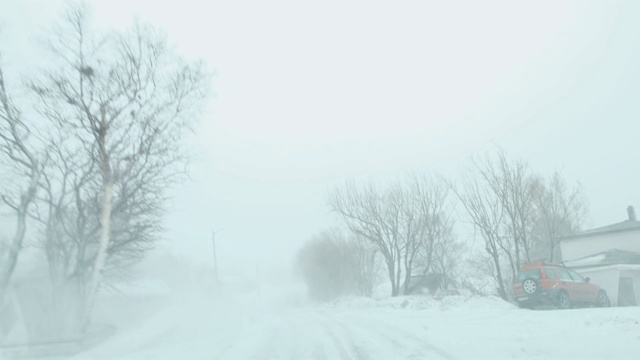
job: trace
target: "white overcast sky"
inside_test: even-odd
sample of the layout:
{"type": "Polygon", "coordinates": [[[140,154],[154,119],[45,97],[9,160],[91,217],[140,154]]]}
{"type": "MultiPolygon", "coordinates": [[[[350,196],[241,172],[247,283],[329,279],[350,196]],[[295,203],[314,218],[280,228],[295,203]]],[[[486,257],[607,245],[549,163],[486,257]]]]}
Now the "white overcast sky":
{"type": "MultiPolygon", "coordinates": [[[[497,143],[513,156],[529,160],[533,169],[546,174],[559,168],[570,181],[581,181],[591,204],[590,225],[600,226],[624,220],[628,204],[640,205],[638,152],[640,129],[640,1],[363,1],[343,0],[303,1],[91,0],[97,24],[122,28],[137,17],[163,29],[184,56],[204,59],[216,75],[213,81],[215,96],[191,146],[205,155],[193,167],[193,182],[177,190],[169,221],[172,244],[204,261],[210,259],[210,230],[219,228],[219,250],[223,268],[248,249],[250,261],[290,261],[273,253],[291,254],[315,232],[334,222],[325,205],[325,192],[345,179],[394,176],[406,170],[437,170],[449,174],[459,173],[472,153],[482,153],[497,143]]],[[[0,0],[0,48],[5,66],[20,73],[46,59],[39,57],[33,39],[62,13],[64,2],[56,0],[0,0]]]]}

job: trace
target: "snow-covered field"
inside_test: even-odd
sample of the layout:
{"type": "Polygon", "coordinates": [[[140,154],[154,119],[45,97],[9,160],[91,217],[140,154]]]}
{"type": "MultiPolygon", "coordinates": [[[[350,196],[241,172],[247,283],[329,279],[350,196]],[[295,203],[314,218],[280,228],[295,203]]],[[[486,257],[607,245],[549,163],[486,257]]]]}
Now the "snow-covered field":
{"type": "Polygon", "coordinates": [[[640,359],[640,307],[598,309],[548,310],[522,310],[495,297],[451,297],[438,301],[424,297],[404,297],[385,299],[346,298],[327,304],[308,304],[298,290],[287,295],[277,289],[262,288],[259,292],[238,291],[210,296],[192,294],[163,304],[148,304],[162,310],[147,311],[152,315],[122,323],[118,334],[92,350],[76,355],[76,359],[295,359],[443,359],[496,358],[538,359],[569,358],[640,359]]]}

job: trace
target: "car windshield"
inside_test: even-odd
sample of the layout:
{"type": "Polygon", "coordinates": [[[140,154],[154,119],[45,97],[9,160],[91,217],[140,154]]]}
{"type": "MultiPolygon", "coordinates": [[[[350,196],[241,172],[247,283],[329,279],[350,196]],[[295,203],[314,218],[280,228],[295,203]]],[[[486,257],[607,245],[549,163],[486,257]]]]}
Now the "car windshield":
{"type": "Polygon", "coordinates": [[[464,0],[460,1],[274,0],[0,0],[0,360],[347,359],[552,359],[605,358],[640,359],[640,216],[639,165],[634,165],[640,142],[640,0],[562,1],[464,0]]]}
{"type": "Polygon", "coordinates": [[[541,273],[539,269],[533,269],[531,270],[521,271],[516,279],[517,283],[521,282],[528,278],[533,278],[531,279],[539,280],[541,277],[541,273]]]}
{"type": "Polygon", "coordinates": [[[569,273],[573,280],[577,282],[584,282],[586,281],[584,277],[583,277],[579,274],[574,271],[569,271],[569,273]]]}

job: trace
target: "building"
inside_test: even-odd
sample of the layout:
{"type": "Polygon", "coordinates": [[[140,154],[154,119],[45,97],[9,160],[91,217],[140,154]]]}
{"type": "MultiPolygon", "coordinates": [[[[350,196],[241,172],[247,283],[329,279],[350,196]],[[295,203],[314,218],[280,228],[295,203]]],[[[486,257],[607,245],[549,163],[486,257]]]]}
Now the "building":
{"type": "Polygon", "coordinates": [[[567,237],[561,240],[560,245],[562,258],[565,265],[572,268],[606,290],[613,305],[638,305],[640,301],[640,221],[637,221],[634,208],[630,205],[627,209],[628,219],[622,222],[578,233],[567,237]]]}

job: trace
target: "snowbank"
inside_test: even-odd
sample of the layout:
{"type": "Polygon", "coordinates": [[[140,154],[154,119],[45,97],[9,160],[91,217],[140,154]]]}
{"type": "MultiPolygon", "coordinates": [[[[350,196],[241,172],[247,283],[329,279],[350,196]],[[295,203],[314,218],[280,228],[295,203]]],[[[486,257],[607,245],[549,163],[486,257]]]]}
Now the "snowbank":
{"type": "Polygon", "coordinates": [[[382,299],[375,299],[363,297],[343,297],[324,305],[329,308],[370,309],[380,308],[387,309],[428,310],[476,310],[480,309],[493,310],[512,310],[518,308],[512,304],[494,296],[448,296],[439,301],[428,296],[400,296],[382,299]]]}
{"type": "Polygon", "coordinates": [[[95,348],[78,355],[75,359],[222,359],[280,358],[297,359],[324,358],[411,359],[422,358],[522,358],[526,359],[587,358],[605,359],[614,358],[636,358],[640,351],[640,308],[594,308],[559,311],[534,311],[521,309],[497,297],[461,296],[446,297],[440,301],[427,296],[407,296],[379,299],[356,297],[341,298],[323,305],[299,306],[304,288],[264,285],[258,288],[238,293],[230,289],[207,296],[202,293],[185,293],[137,326],[131,326],[95,348]]]}

